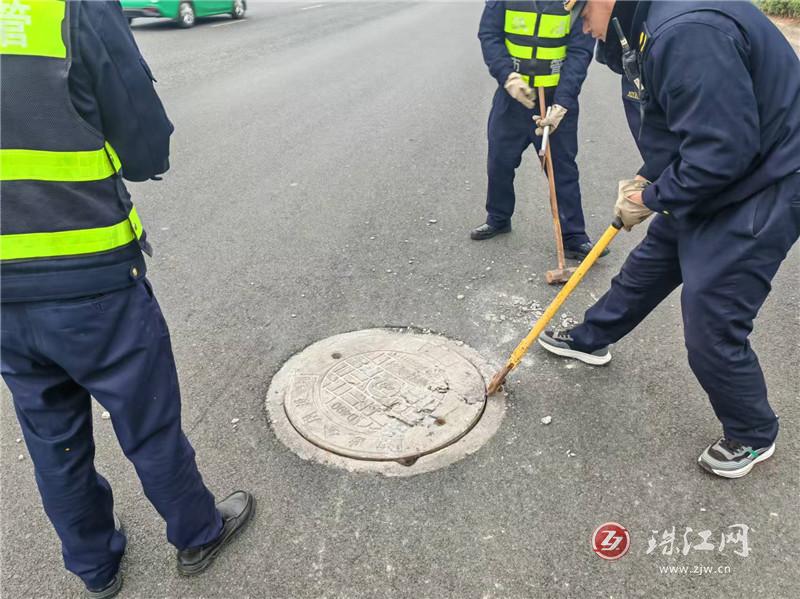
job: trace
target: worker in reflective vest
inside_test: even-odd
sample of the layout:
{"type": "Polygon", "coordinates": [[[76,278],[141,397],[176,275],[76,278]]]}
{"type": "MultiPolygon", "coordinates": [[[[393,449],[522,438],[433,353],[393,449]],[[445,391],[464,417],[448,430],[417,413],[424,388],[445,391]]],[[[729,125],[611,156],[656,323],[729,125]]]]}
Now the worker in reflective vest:
{"type": "MultiPolygon", "coordinates": [[[[765,376],[749,338],[756,318],[772,288],[771,281],[800,235],[800,62],[794,49],[770,20],[752,2],[703,0],[681,2],[588,0],[582,12],[585,30],[604,42],[600,57],[615,73],[623,73],[640,104],[639,110],[626,109],[644,163],[635,175],[619,183],[615,214],[629,230],[654,215],[645,237],[631,252],[607,291],[585,314],[584,322],[570,329],[543,332],[539,343],[551,353],[598,366],[611,360],[609,346],[621,341],[679,286],[688,362],[721,424],[722,434],[698,455],[699,466],[723,478],[741,478],[775,453],[779,419],[769,402],[765,376]]],[[[695,443],[694,434],[672,440],[676,443],[695,443]]]]}
{"type": "Polygon", "coordinates": [[[495,94],[488,123],[488,185],[485,223],[471,232],[472,239],[483,240],[510,231],[515,205],[514,177],[524,152],[532,143],[539,150],[542,137],[536,133],[537,125],[534,119],[540,116],[537,88],[544,87],[546,104],[553,107],[551,119],[551,145],[561,225],[566,257],[581,260],[591,249],[592,245],[586,233],[576,159],[578,148],[577,138],[579,106],[578,97],[593,55],[594,39],[582,33],[582,23],[574,1],[530,1],[486,2],[478,33],[485,62],[499,85],[495,94]]]}
{"type": "Polygon", "coordinates": [[[94,468],[91,395],[109,412],[122,449],[135,466],[146,495],[166,521],[168,540],[178,548],[178,569],[189,575],[201,571],[253,512],[253,497],[240,490],[216,505],[196,466],[194,451],[181,429],[179,387],[167,327],[146,276],[142,251],[151,252],[144,229],[122,179],[143,181],[167,171],[171,125],[155,92],[149,69],[139,53],[119,3],[52,0],[0,0],[0,76],[2,80],[0,148],[2,344],[2,375],[11,392],[46,512],[60,537],[65,566],[83,580],[89,597],[106,598],[117,594],[123,581],[118,567],[127,541],[115,516],[111,487],[94,468]]]}

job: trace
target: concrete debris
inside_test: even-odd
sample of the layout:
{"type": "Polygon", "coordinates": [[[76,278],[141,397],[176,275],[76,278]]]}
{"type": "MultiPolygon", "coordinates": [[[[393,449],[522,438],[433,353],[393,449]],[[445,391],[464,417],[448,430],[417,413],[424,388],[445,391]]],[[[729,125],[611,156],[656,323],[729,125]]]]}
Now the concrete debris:
{"type": "Polygon", "coordinates": [[[455,299],[462,300],[466,297],[462,294],[458,294],[455,299]]]}
{"type": "Polygon", "coordinates": [[[552,417],[550,416],[546,416],[542,418],[541,419],[541,423],[544,425],[549,425],[552,421],[552,417]]]}
{"type": "Polygon", "coordinates": [[[240,421],[240,419],[238,418],[234,418],[231,420],[231,424],[235,425],[239,423],[240,421]]]}
{"type": "Polygon", "coordinates": [[[16,438],[14,442],[18,444],[21,443],[22,439],[20,438],[16,438]]]}
{"type": "Polygon", "coordinates": [[[18,457],[18,461],[20,461],[24,460],[24,457],[26,457],[22,454],[21,453],[18,457]]]}
{"type": "Polygon", "coordinates": [[[563,329],[569,329],[573,328],[578,324],[576,320],[572,317],[566,314],[561,314],[561,320],[560,324],[563,329]]]}
{"type": "Polygon", "coordinates": [[[111,416],[109,412],[107,411],[103,411],[101,415],[101,418],[105,420],[107,420],[111,418],[111,416]]]}
{"type": "Polygon", "coordinates": [[[430,224],[436,224],[438,222],[437,219],[429,219],[428,222],[430,224]]]}

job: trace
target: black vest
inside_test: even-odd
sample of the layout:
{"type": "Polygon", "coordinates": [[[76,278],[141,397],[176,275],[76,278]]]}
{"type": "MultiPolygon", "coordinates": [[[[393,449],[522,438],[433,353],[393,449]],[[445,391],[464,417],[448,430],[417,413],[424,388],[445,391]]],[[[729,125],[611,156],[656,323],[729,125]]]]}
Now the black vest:
{"type": "Polygon", "coordinates": [[[89,295],[127,286],[145,274],[140,247],[147,247],[142,226],[119,174],[120,162],[101,132],[94,129],[77,114],[70,100],[68,81],[71,60],[70,3],[59,0],[16,0],[4,14],[5,35],[0,42],[0,119],[0,196],[2,203],[0,250],[3,301],[25,301],[89,295]]]}

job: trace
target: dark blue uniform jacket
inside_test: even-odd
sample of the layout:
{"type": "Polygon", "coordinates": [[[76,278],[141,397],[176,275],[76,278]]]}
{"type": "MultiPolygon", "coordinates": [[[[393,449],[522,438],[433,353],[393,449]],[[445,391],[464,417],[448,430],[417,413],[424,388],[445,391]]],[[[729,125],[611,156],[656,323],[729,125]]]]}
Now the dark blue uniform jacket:
{"type": "Polygon", "coordinates": [[[123,178],[133,181],[144,181],[169,170],[169,140],[173,127],[153,86],[155,80],[140,53],[117,1],[90,1],[73,2],[70,13],[73,55],[69,78],[71,99],[78,113],[95,128],[102,132],[116,151],[122,163],[123,178]]]}
{"type": "MultiPolygon", "coordinates": [[[[592,58],[595,43],[591,36],[582,34],[582,18],[577,18],[573,22],[567,42],[567,57],[562,67],[560,81],[550,101],[569,110],[578,109],[578,97],[592,58]]],[[[487,1],[480,23],[478,37],[481,43],[484,60],[491,74],[498,82],[500,86],[504,85],[509,74],[514,70],[511,57],[505,45],[505,35],[504,31],[506,2],[500,1],[487,1]]],[[[554,1],[549,3],[563,5],[561,1],[554,1]]],[[[539,4],[546,4],[547,2],[539,0],[539,4]]]]}
{"type": "MultiPolygon", "coordinates": [[[[667,212],[677,218],[707,216],[749,197],[800,169],[800,62],[796,53],[782,35],[776,35],[775,26],[750,2],[639,2],[617,2],[614,15],[619,17],[631,46],[639,47],[644,103],[643,123],[638,141],[645,163],[640,173],[655,183],[644,191],[644,203],[657,212],[667,212]]],[[[610,26],[603,58],[613,70],[621,73],[619,40],[610,26]]]]}

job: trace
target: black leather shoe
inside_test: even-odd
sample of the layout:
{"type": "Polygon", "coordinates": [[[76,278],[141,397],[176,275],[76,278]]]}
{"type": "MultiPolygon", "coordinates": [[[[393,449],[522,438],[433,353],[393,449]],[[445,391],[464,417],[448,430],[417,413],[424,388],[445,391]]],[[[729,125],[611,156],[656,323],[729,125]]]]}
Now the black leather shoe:
{"type": "Polygon", "coordinates": [[[202,546],[177,551],[177,568],[180,574],[187,576],[198,574],[208,568],[219,552],[232,541],[236,534],[246,527],[254,514],[255,506],[255,499],[252,494],[245,491],[236,491],[216,505],[223,518],[223,526],[222,531],[217,539],[202,546]]]}
{"type": "MultiPolygon", "coordinates": [[[[584,260],[594,246],[592,242],[586,242],[580,245],[572,247],[565,247],[565,258],[579,260],[584,260]]],[[[599,257],[603,257],[609,254],[609,249],[605,248],[599,257]]]]}
{"type": "Polygon", "coordinates": [[[89,599],[109,599],[116,596],[120,591],[122,587],[122,577],[120,573],[117,573],[108,585],[102,589],[94,590],[87,587],[85,591],[84,596],[89,599]]]}
{"type": "Polygon", "coordinates": [[[511,232],[511,225],[509,224],[504,227],[497,228],[488,224],[484,224],[472,230],[470,234],[471,239],[476,240],[484,240],[489,239],[501,234],[505,234],[511,232]]]}

